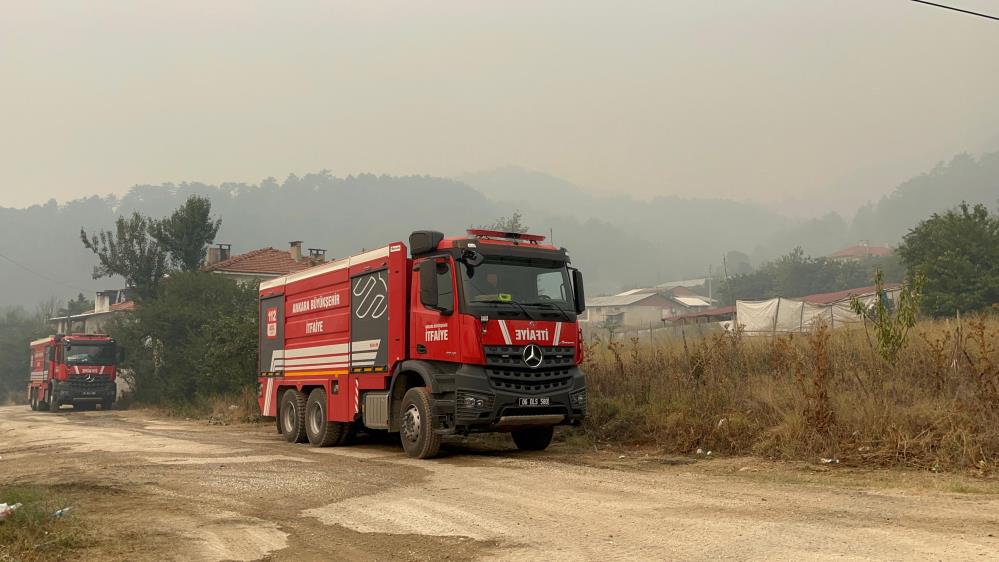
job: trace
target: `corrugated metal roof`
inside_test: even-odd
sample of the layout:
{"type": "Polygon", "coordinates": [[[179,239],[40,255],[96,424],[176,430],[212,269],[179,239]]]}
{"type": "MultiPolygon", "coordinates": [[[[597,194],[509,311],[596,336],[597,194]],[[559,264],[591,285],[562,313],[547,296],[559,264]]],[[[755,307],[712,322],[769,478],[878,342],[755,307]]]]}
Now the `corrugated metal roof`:
{"type": "Polygon", "coordinates": [[[586,303],[587,307],[616,306],[624,306],[631,305],[656,295],[649,293],[636,293],[638,294],[620,295],[604,296],[587,299],[586,303]]]}
{"type": "Polygon", "coordinates": [[[709,307],[710,303],[704,299],[697,297],[675,296],[674,295],[673,299],[682,304],[689,307],[709,307]]]}
{"type": "Polygon", "coordinates": [[[657,288],[662,289],[671,289],[677,287],[698,287],[704,285],[706,281],[706,278],[697,278],[693,279],[667,282],[656,285],[657,288]]]}

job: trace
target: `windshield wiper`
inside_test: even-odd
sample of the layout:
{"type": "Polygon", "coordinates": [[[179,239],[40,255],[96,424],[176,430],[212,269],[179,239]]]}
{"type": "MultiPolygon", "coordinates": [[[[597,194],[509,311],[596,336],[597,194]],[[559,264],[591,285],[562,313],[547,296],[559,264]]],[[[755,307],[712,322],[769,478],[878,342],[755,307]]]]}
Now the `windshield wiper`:
{"type": "Polygon", "coordinates": [[[492,299],[477,299],[472,302],[478,303],[501,304],[511,304],[517,306],[523,313],[527,317],[532,320],[535,320],[534,316],[531,315],[523,305],[523,304],[511,299],[510,300],[492,299]]]}
{"type": "Polygon", "coordinates": [[[571,318],[568,315],[562,307],[550,301],[537,301],[539,302],[522,303],[526,306],[540,306],[552,308],[559,311],[562,316],[566,322],[572,322],[571,318]]]}

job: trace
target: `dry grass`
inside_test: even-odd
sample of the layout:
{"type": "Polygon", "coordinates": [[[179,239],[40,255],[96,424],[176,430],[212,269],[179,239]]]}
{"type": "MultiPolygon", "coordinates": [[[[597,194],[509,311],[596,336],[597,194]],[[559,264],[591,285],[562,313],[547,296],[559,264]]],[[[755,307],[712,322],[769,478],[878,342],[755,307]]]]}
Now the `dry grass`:
{"type": "Polygon", "coordinates": [[[849,464],[916,467],[933,470],[968,468],[985,473],[999,468],[999,317],[984,316],[961,320],[923,321],[916,326],[895,364],[887,364],[871,345],[863,328],[828,330],[822,327],[809,334],[749,338],[739,334],[721,333],[699,339],[656,344],[596,342],[589,347],[585,367],[588,376],[589,413],[585,428],[587,438],[597,442],[654,445],[668,452],[693,452],[699,447],[729,454],[754,454],[776,459],[834,458],[849,464]]]}
{"type": "Polygon", "coordinates": [[[86,526],[72,511],[63,518],[53,518],[54,511],[71,505],[65,499],[47,489],[28,487],[4,486],[0,491],[0,501],[12,504],[20,502],[24,505],[5,520],[0,522],[0,562],[46,560],[64,560],[77,550],[91,544],[94,540],[86,526]]]}

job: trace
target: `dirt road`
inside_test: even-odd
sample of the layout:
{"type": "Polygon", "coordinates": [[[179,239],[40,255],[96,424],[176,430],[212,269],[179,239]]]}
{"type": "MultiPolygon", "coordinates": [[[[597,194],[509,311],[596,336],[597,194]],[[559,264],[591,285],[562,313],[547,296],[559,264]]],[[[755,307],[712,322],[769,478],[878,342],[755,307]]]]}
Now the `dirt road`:
{"type": "Polygon", "coordinates": [[[154,417],[143,411],[33,413],[26,407],[0,407],[0,487],[15,485],[44,486],[65,494],[76,503],[76,516],[89,519],[100,531],[81,559],[290,560],[482,559],[486,560],[725,559],[975,559],[999,559],[999,494],[928,491],[925,484],[886,487],[863,475],[810,474],[801,468],[743,459],[695,462],[603,453],[579,454],[560,445],[545,453],[523,454],[502,443],[490,449],[460,443],[449,446],[440,460],[410,461],[394,443],[363,443],[343,448],[318,449],[284,443],[269,425],[221,427],[154,417]]]}

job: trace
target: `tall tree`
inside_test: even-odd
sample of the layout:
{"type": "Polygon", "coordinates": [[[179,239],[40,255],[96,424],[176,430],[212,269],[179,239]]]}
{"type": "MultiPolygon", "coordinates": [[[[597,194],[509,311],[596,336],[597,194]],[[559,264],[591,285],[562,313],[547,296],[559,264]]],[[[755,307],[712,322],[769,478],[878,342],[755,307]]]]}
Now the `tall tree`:
{"type": "Polygon", "coordinates": [[[491,224],[483,227],[492,230],[514,233],[525,233],[530,229],[522,223],[522,213],[517,209],[513,214],[508,217],[504,216],[499,218],[491,224]]]}
{"type": "Polygon", "coordinates": [[[150,298],[155,296],[157,287],[167,271],[167,253],[160,243],[150,235],[149,228],[152,221],[136,212],[130,218],[120,217],[116,220],[114,231],[101,230],[95,234],[89,235],[81,228],[80,235],[83,245],[97,256],[99,263],[93,270],[93,279],[118,275],[124,278],[128,286],[134,288],[139,298],[150,298]]]}
{"type": "Polygon", "coordinates": [[[197,271],[205,260],[208,246],[213,242],[221,225],[221,219],[213,220],[211,216],[211,200],[193,194],[168,218],[150,222],[150,233],[169,253],[173,266],[184,271],[197,271]]]}
{"type": "Polygon", "coordinates": [[[978,203],[973,207],[963,202],[959,207],[940,214],[935,213],[928,219],[921,222],[906,235],[897,251],[908,268],[910,275],[925,274],[924,297],[924,310],[933,315],[945,315],[982,309],[999,301],[999,215],[992,215],[984,205],[978,203]]]}

